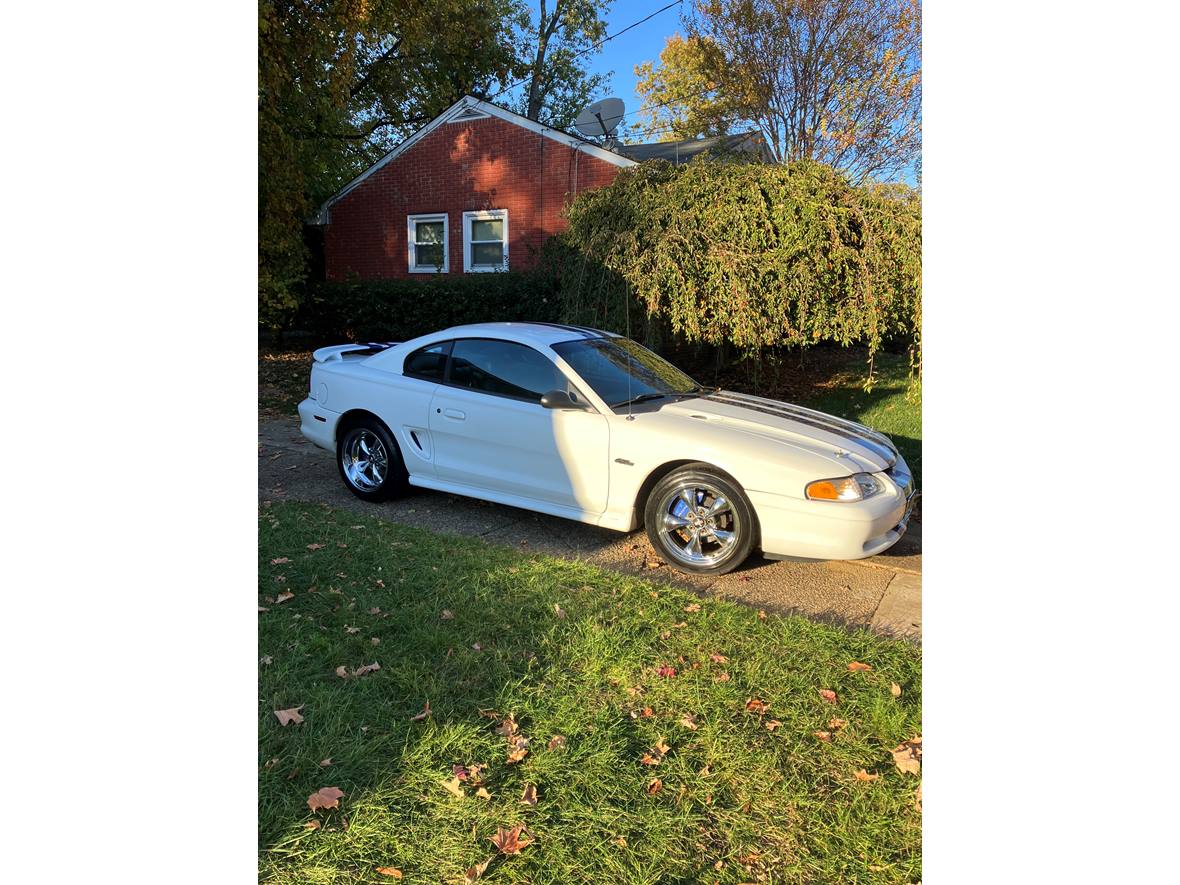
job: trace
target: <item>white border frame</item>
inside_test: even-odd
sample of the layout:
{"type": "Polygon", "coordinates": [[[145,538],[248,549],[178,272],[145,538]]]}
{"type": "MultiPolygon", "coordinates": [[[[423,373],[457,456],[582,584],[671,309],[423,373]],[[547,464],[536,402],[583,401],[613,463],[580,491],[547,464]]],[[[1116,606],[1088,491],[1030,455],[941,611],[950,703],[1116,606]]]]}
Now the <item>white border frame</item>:
{"type": "Polygon", "coordinates": [[[509,270],[509,221],[507,208],[487,210],[467,211],[463,213],[462,227],[463,243],[463,269],[465,273],[491,273],[509,270]],[[503,248],[504,260],[502,265],[496,266],[473,266],[471,262],[471,252],[472,242],[470,234],[471,226],[469,222],[476,220],[494,220],[499,218],[503,223],[503,248]]]}
{"type": "Polygon", "coordinates": [[[423,213],[407,215],[407,249],[408,273],[449,273],[449,222],[447,213],[423,213]],[[416,245],[416,222],[443,221],[443,233],[444,259],[441,269],[434,265],[424,266],[417,265],[416,245]]]}

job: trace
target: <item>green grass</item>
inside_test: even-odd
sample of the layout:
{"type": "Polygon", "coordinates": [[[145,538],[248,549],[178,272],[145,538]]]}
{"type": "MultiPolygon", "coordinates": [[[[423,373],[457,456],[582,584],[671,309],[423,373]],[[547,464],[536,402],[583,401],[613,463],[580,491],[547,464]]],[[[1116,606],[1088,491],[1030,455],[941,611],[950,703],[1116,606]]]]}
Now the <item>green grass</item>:
{"type": "Polygon", "coordinates": [[[908,357],[885,353],[878,354],[876,360],[876,382],[869,393],[864,388],[866,369],[863,350],[842,351],[843,359],[828,360],[799,401],[801,405],[860,422],[884,433],[892,439],[913,471],[920,489],[921,485],[921,388],[910,389],[908,357]]]}
{"type": "Polygon", "coordinates": [[[912,645],[793,618],[781,618],[573,562],[519,553],[314,505],[264,504],[260,523],[260,657],[259,752],[260,876],[272,882],[379,882],[376,867],[398,867],[408,882],[448,882],[496,852],[489,840],[498,828],[524,824],[534,840],[517,856],[493,859],[481,881],[547,883],[913,882],[921,879],[918,779],[895,770],[888,750],[921,731],[920,652],[912,645]],[[452,796],[441,785],[456,764],[482,763],[490,799],[452,796]],[[512,713],[531,743],[525,760],[511,765],[494,716],[512,713]],[[311,814],[305,800],[328,785],[345,791],[340,810],[311,814]],[[272,711],[302,705],[302,725],[280,726],[272,711]],[[834,716],[848,721],[826,744],[813,736],[834,716]],[[662,737],[671,748],[657,767],[640,763],[662,737]],[[376,662],[380,671],[342,680],[333,671],[376,662]],[[748,698],[765,699],[770,710],[761,717],[745,710],[748,698]],[[518,802],[527,783],[538,790],[535,808],[518,802]],[[859,768],[882,775],[872,783],[853,778],[859,768]],[[872,672],[848,672],[853,659],[872,664],[872,672]],[[568,738],[565,750],[546,749],[557,733],[568,738]],[[429,699],[432,717],[411,722],[429,699]],[[839,693],[835,705],[820,698],[825,687],[839,693]],[[654,796],[645,791],[653,776],[664,783],[654,796]],[[700,724],[694,732],[679,722],[688,713],[700,724]],[[296,595],[279,605],[272,600],[285,589],[296,595]],[[890,696],[891,681],[904,688],[899,700],[890,696]],[[674,678],[657,674],[663,664],[676,669],[674,678]]]}

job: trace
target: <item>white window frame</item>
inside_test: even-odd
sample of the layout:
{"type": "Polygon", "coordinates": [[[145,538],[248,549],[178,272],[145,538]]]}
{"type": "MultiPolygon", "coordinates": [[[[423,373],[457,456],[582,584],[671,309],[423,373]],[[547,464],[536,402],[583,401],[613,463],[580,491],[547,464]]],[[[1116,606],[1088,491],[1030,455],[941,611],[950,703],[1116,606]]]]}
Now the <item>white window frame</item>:
{"type": "Polygon", "coordinates": [[[449,225],[447,213],[428,213],[407,215],[407,241],[408,273],[449,273],[449,225]],[[417,261],[416,225],[420,222],[436,222],[441,220],[443,224],[443,240],[444,254],[441,269],[433,264],[419,265],[417,261]]]}
{"type": "MultiPolygon", "coordinates": [[[[464,272],[469,273],[497,272],[507,270],[509,266],[509,225],[508,212],[505,208],[491,210],[469,211],[463,213],[464,272]],[[476,266],[472,264],[472,242],[471,233],[473,221],[482,220],[496,220],[501,219],[503,223],[503,251],[504,259],[502,264],[494,266],[482,265],[476,266]]],[[[478,242],[494,242],[482,240],[478,242]]]]}

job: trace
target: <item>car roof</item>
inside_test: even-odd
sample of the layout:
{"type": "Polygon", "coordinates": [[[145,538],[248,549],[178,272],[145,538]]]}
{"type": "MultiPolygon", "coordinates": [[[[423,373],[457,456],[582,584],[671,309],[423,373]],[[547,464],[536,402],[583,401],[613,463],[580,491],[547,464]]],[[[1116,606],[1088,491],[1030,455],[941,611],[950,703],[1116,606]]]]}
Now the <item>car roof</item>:
{"type": "Polygon", "coordinates": [[[439,331],[431,336],[432,338],[451,337],[484,337],[501,338],[549,346],[569,340],[619,337],[613,333],[576,325],[540,322],[493,322],[458,326],[439,331]]]}

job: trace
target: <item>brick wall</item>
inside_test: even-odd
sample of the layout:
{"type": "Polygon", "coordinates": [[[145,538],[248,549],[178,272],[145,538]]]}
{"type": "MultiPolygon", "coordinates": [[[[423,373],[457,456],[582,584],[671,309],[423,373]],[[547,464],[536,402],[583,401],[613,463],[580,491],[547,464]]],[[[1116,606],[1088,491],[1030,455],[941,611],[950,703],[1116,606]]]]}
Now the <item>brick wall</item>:
{"type": "Polygon", "coordinates": [[[562,209],[574,193],[609,184],[620,168],[496,117],[440,125],[331,206],[324,242],[327,279],[339,280],[355,275],[365,279],[428,276],[408,273],[407,248],[407,215],[447,212],[449,237],[449,274],[463,274],[463,211],[506,208],[508,215],[509,267],[514,270],[532,267],[543,239],[565,228],[562,209]]]}

